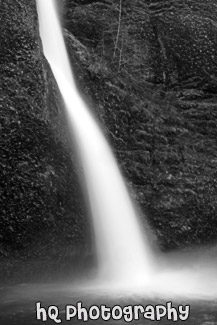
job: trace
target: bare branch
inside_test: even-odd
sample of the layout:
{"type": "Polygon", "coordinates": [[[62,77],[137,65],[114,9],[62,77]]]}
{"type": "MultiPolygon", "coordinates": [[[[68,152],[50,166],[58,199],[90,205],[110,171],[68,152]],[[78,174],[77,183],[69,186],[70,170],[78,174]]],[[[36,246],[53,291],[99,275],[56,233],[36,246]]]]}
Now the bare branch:
{"type": "Polygon", "coordinates": [[[117,34],[116,38],[114,51],[113,55],[113,59],[115,58],[117,47],[118,49],[118,45],[120,33],[121,26],[122,10],[122,0],[120,0],[119,10],[119,14],[118,25],[117,34]]]}

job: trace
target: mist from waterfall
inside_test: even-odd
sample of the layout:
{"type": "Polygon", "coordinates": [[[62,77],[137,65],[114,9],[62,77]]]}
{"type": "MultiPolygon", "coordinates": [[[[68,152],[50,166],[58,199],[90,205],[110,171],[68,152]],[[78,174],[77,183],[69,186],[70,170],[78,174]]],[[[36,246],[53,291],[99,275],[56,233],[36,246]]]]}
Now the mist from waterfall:
{"type": "MultiPolygon", "coordinates": [[[[105,281],[109,280],[109,290],[117,290],[116,293],[120,292],[120,288],[124,289],[124,294],[131,291],[144,295],[173,297],[179,296],[197,299],[217,299],[217,283],[215,254],[207,259],[207,253],[200,248],[198,252],[183,254],[177,251],[173,257],[158,256],[158,268],[155,267],[155,256],[149,244],[147,234],[142,232],[142,228],[133,204],[112,152],[100,128],[77,89],[73,76],[62,33],[61,27],[56,8],[55,0],[36,0],[39,18],[40,31],[45,55],[50,64],[66,106],[67,115],[78,149],[79,158],[81,163],[93,221],[99,265],[99,283],[92,282],[93,290],[99,289],[105,281]]],[[[88,288],[84,287],[85,293],[88,288]]]]}
{"type": "Polygon", "coordinates": [[[93,221],[96,242],[96,246],[99,262],[99,274],[114,281],[132,282],[132,279],[139,281],[147,279],[152,272],[152,262],[151,251],[146,236],[142,233],[140,224],[133,204],[113,154],[99,126],[93,117],[77,89],[72,73],[70,65],[54,0],[37,0],[40,28],[40,32],[42,40],[44,53],[52,69],[65,103],[68,117],[77,145],[89,199],[93,221]]]}

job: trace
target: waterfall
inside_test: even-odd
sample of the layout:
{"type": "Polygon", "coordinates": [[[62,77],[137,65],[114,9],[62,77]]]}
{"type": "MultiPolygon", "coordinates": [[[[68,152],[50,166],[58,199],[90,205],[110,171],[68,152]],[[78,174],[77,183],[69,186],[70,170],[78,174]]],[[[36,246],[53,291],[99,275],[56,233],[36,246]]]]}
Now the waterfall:
{"type": "Polygon", "coordinates": [[[142,231],[134,205],[131,199],[120,171],[111,149],[102,131],[94,118],[90,112],[85,102],[79,93],[76,87],[63,37],[60,23],[57,12],[56,4],[54,0],[36,0],[39,18],[40,33],[42,41],[44,53],[50,65],[65,103],[69,123],[73,132],[83,170],[86,188],[89,200],[95,235],[97,253],[99,264],[99,275],[112,281],[117,282],[121,281],[126,284],[132,283],[133,279],[136,281],[146,281],[152,273],[152,254],[149,246],[147,237],[142,231]]]}

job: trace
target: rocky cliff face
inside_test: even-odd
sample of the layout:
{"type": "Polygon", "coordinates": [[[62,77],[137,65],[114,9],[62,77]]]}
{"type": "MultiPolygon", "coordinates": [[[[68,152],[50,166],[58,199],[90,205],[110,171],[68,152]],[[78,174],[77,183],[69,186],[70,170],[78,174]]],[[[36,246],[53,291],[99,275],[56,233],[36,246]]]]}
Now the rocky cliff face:
{"type": "MultiPolygon", "coordinates": [[[[134,198],[141,208],[141,216],[146,215],[156,234],[157,239],[162,248],[171,248],[200,243],[209,243],[217,238],[217,199],[217,175],[216,171],[217,155],[216,131],[217,117],[217,70],[216,66],[217,34],[217,7],[215,1],[178,0],[164,1],[112,1],[64,0],[63,13],[66,40],[78,84],[103,128],[112,146],[134,198]]],[[[0,194],[0,250],[3,261],[12,256],[22,258],[69,258],[74,252],[84,248],[90,240],[82,196],[75,172],[76,168],[65,125],[63,107],[54,78],[43,55],[39,34],[35,0],[6,0],[0,3],[1,22],[2,26],[0,56],[1,76],[0,89],[1,127],[0,150],[0,194]]]]}
{"type": "Polygon", "coordinates": [[[134,190],[133,195],[154,228],[161,246],[165,248],[180,247],[191,244],[208,243],[217,239],[217,203],[216,198],[217,190],[216,173],[217,151],[216,143],[217,107],[217,59],[217,29],[216,25],[217,9],[216,2],[211,0],[203,1],[190,0],[150,1],[141,0],[131,1],[74,1],[66,0],[65,25],[69,48],[72,54],[79,59],[80,65],[74,63],[74,68],[78,76],[83,90],[95,102],[96,112],[113,147],[123,172],[129,184],[134,190]]]}
{"type": "MultiPolygon", "coordinates": [[[[1,129],[0,148],[0,247],[2,262],[13,256],[17,259],[60,259],[65,254],[69,260],[79,248],[84,247],[87,240],[85,236],[85,226],[87,222],[84,218],[82,196],[79,192],[78,180],[75,176],[75,165],[73,161],[73,154],[70,149],[65,131],[63,107],[54,78],[43,55],[39,33],[35,0],[13,1],[7,0],[0,3],[0,10],[2,31],[0,37],[0,55],[1,79],[0,86],[0,125],[1,129]]],[[[4,276],[4,270],[0,273],[4,276]]],[[[4,268],[4,263],[0,266],[4,268]]]]}

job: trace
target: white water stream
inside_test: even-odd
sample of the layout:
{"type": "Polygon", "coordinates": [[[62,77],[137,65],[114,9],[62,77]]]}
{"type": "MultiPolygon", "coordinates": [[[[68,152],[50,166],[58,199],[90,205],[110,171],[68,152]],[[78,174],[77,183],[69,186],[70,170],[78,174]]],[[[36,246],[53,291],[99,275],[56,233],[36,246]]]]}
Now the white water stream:
{"type": "Polygon", "coordinates": [[[37,0],[41,35],[43,44],[43,49],[46,57],[53,71],[65,103],[69,120],[78,148],[90,203],[96,240],[96,246],[98,254],[100,274],[113,280],[131,282],[133,278],[137,281],[147,278],[152,274],[152,260],[149,246],[147,240],[142,232],[135,210],[122,176],[120,172],[112,152],[100,128],[94,119],[76,87],[63,38],[60,24],[55,6],[54,0],[37,0]]]}
{"type": "Polygon", "coordinates": [[[217,267],[215,262],[211,267],[210,260],[196,260],[190,256],[184,257],[176,253],[176,261],[169,259],[160,265],[156,273],[154,265],[154,255],[150,247],[146,234],[142,233],[140,224],[134,207],[112,152],[101,130],[78,91],[73,77],[54,0],[36,0],[39,18],[40,30],[45,56],[50,64],[66,106],[68,118],[78,147],[88,194],[95,233],[97,251],[99,263],[99,272],[100,284],[109,279],[114,288],[121,283],[121,287],[126,289],[133,288],[135,292],[141,291],[146,294],[185,296],[197,298],[217,298],[217,267]]]}

